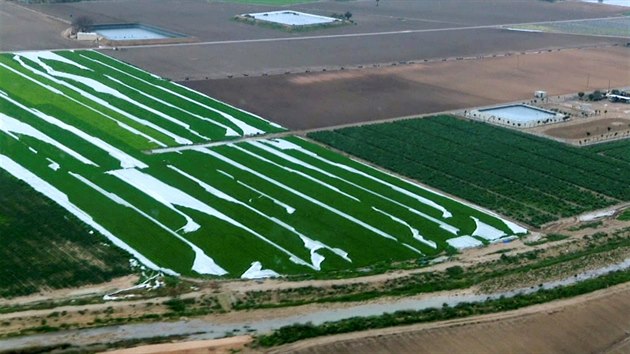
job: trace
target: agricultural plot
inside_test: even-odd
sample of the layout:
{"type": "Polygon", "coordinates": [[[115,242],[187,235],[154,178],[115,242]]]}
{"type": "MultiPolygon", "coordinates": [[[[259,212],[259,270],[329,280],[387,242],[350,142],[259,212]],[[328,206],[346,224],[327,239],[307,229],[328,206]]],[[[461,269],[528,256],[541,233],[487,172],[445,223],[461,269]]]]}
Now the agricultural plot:
{"type": "Polygon", "coordinates": [[[627,158],[628,141],[598,146],[604,155],[597,154],[595,149],[581,149],[530,135],[488,125],[447,116],[426,118],[315,133],[308,136],[334,147],[478,204],[534,226],[538,226],[551,221],[630,200],[630,162],[627,158]]]}
{"type": "Polygon", "coordinates": [[[609,36],[630,37],[630,17],[607,19],[583,20],[571,21],[542,24],[535,24],[519,25],[511,27],[517,29],[535,31],[557,33],[564,33],[586,35],[598,35],[609,36]]]}
{"type": "Polygon", "coordinates": [[[604,144],[592,145],[588,149],[601,155],[607,156],[613,158],[630,163],[630,140],[626,140],[628,139],[604,144]]]}
{"type": "Polygon", "coordinates": [[[26,184],[17,180],[3,171],[0,171],[0,246],[0,298],[24,295],[36,292],[43,289],[71,287],[92,283],[106,282],[115,277],[131,273],[128,255],[123,251],[111,245],[67,212],[53,201],[36,192],[26,184]]]}
{"type": "Polygon", "coordinates": [[[471,247],[525,233],[525,229],[490,212],[466,204],[335,153],[303,139],[289,136],[278,139],[251,138],[240,142],[229,142],[235,137],[282,131],[282,127],[94,52],[33,52],[0,55],[0,169],[23,181],[70,212],[74,216],[149,267],[172,274],[225,276],[251,278],[365,267],[376,262],[394,262],[436,255],[451,247],[471,247]],[[212,147],[188,146],[193,142],[216,142],[212,147]],[[181,146],[176,149],[163,149],[167,146],[181,146]]]}

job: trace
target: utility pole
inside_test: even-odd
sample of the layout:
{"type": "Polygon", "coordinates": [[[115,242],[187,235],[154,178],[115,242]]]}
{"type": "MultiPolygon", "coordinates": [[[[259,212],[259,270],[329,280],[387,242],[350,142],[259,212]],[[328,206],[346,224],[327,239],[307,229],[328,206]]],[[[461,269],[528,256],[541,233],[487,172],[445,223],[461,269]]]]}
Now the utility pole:
{"type": "Polygon", "coordinates": [[[590,77],[590,73],[587,74],[587,79],[586,88],[589,88],[590,77]]]}

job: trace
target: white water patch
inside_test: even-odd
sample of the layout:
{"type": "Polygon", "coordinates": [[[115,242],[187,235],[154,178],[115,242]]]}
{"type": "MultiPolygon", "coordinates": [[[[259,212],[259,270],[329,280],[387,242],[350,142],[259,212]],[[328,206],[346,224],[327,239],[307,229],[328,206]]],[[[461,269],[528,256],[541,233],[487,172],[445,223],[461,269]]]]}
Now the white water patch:
{"type": "Polygon", "coordinates": [[[166,147],[166,144],[162,143],[155,139],[120,121],[88,105],[69,96],[67,96],[61,91],[51,86],[47,85],[12,68],[0,62],[0,66],[6,69],[11,71],[16,74],[50,91],[55,94],[63,96],[68,99],[110,120],[114,121],[117,125],[126,130],[136,135],[141,136],[149,141],[154,143],[162,147],[166,147]]]}
{"type": "Polygon", "coordinates": [[[252,265],[241,275],[241,279],[255,279],[270,278],[279,277],[280,275],[276,272],[270,269],[262,270],[262,265],[258,260],[250,264],[252,265]]]}
{"type": "MultiPolygon", "coordinates": [[[[62,80],[56,78],[55,76],[65,77],[70,76],[76,77],[82,79],[86,79],[79,76],[58,72],[48,66],[43,66],[47,73],[41,71],[28,65],[22,61],[20,55],[16,55],[12,58],[15,60],[26,69],[36,74],[68,88],[76,92],[90,100],[102,106],[112,110],[140,124],[153,129],[171,138],[179,144],[193,144],[190,140],[183,138],[149,121],[137,117],[129,113],[110,104],[106,101],[62,80]]],[[[83,83],[89,86],[89,83],[83,83]]],[[[99,87],[105,85],[99,84],[99,87]]]]}
{"type": "MultiPolygon", "coordinates": [[[[271,139],[265,142],[283,150],[295,150],[333,166],[337,167],[362,176],[387,186],[392,189],[398,192],[406,195],[420,202],[421,203],[436,209],[442,212],[442,218],[448,218],[452,217],[452,213],[442,206],[435,202],[404,189],[382,180],[346,165],[330,161],[298,145],[288,141],[280,139],[271,139]]],[[[346,182],[380,197],[393,201],[386,197],[350,182],[346,180],[346,182]]],[[[334,177],[344,180],[337,176],[334,177]]],[[[400,180],[397,176],[396,178],[400,180]]],[[[285,154],[283,155],[290,156],[285,154]]]]}
{"type": "MultiPolygon", "coordinates": [[[[209,118],[205,117],[199,115],[186,110],[178,106],[172,104],[156,97],[148,94],[136,88],[126,84],[108,75],[105,76],[110,79],[125,87],[134,91],[150,99],[160,103],[171,108],[178,110],[184,113],[217,126],[225,130],[224,136],[240,136],[237,132],[231,128],[219,122],[213,120],[209,118]]],[[[207,140],[211,140],[208,137],[207,140]]]]}
{"type": "Polygon", "coordinates": [[[315,253],[318,249],[325,248],[350,262],[352,261],[348,258],[348,253],[338,248],[333,248],[318,241],[312,240],[299,232],[293,227],[274,217],[269,216],[252,207],[213,187],[191,175],[173,166],[167,166],[185,177],[195,182],[211,194],[225,200],[242,206],[264,218],[271,221],[289,231],[299,236],[304,243],[306,248],[310,251],[312,268],[316,270],[321,270],[320,264],[324,259],[324,257],[315,253]]]}
{"type": "Polygon", "coordinates": [[[38,154],[38,151],[35,149],[29,146],[28,149],[35,154],[38,154]]]}
{"type": "Polygon", "coordinates": [[[378,235],[392,240],[397,241],[395,237],[384,232],[358,219],[305,194],[298,191],[252,169],[215,152],[209,149],[201,148],[195,148],[192,150],[211,156],[237,168],[248,172],[279,187],[284,189],[310,202],[328,210],[333,213],[377,234],[378,235]]]}
{"type": "Polygon", "coordinates": [[[210,257],[202,250],[197,246],[170,229],[151,216],[147,214],[119,196],[113,193],[107,191],[80,175],[70,172],[71,175],[109,199],[118,204],[131,209],[135,211],[158,226],[190,247],[196,255],[193,263],[192,270],[200,274],[208,274],[221,276],[229,273],[221,267],[210,257]]]}
{"type": "MultiPolygon", "coordinates": [[[[329,184],[311,176],[300,171],[280,164],[256,154],[245,149],[237,145],[231,144],[226,144],[226,146],[236,149],[249,155],[255,158],[278,167],[285,170],[299,175],[326,188],[331,190],[355,201],[360,203],[361,201],[357,198],[349,194],[342,191],[336,187],[329,184]]],[[[249,143],[255,146],[256,142],[252,143],[249,143]]]]}
{"type": "MultiPolygon", "coordinates": [[[[218,114],[240,129],[242,131],[242,135],[255,135],[265,133],[265,132],[257,128],[253,127],[231,115],[187,97],[164,87],[147,81],[129,73],[97,60],[83,56],[87,59],[133,78],[146,84],[178,97],[199,106],[218,114]]],[[[177,85],[176,82],[171,84],[177,85]]],[[[178,86],[183,87],[185,86],[178,85],[178,86]]],[[[161,77],[160,80],[164,80],[161,77]]],[[[201,95],[207,98],[209,97],[201,95]]]]}
{"type": "Polygon", "coordinates": [[[404,246],[413,251],[421,255],[424,255],[421,251],[410,245],[406,243],[402,243],[403,245],[404,246]]]}
{"type": "Polygon", "coordinates": [[[48,167],[52,169],[54,171],[58,171],[60,169],[60,165],[56,162],[53,160],[49,158],[46,158],[46,159],[49,163],[48,167]]]}
{"type": "MultiPolygon", "coordinates": [[[[152,113],[164,119],[185,129],[190,133],[202,139],[207,140],[211,140],[210,138],[206,137],[191,129],[190,125],[187,124],[160,111],[159,111],[130,98],[119,91],[104,85],[118,94],[116,96],[134,105],[152,113]]],[[[109,79],[119,84],[126,85],[118,80],[108,75],[104,75],[109,79]]],[[[142,93],[146,96],[150,97],[152,96],[142,93]]]]}
{"type": "Polygon", "coordinates": [[[14,134],[26,135],[48,144],[52,145],[83,163],[96,166],[98,165],[75,151],[67,147],[61,143],[36,129],[31,126],[16,119],[8,116],[0,112],[0,131],[4,132],[8,135],[17,140],[20,138],[14,134]]]}
{"type": "Polygon", "coordinates": [[[32,57],[36,59],[30,59],[41,65],[43,64],[42,59],[60,62],[74,66],[82,70],[93,71],[93,70],[62,56],[50,51],[33,51],[29,52],[20,53],[20,55],[25,54],[24,56],[28,58],[32,57]]]}
{"type": "Polygon", "coordinates": [[[7,94],[0,90],[0,97],[12,103],[18,107],[30,113],[47,122],[71,133],[106,152],[112,157],[116,159],[120,162],[122,168],[131,168],[135,167],[140,168],[145,168],[149,166],[113,146],[105,142],[98,138],[91,136],[83,131],[56,118],[48,115],[35,109],[32,109],[10,98],[7,94]]]}
{"type": "Polygon", "coordinates": [[[187,223],[182,229],[185,232],[197,231],[200,227],[192,218],[175,208],[176,205],[196,210],[219,219],[244,230],[288,255],[291,261],[299,265],[312,266],[291,252],[237,221],[180,190],[173,187],[159,180],[154,177],[134,169],[108,171],[107,173],[120,179],[150,196],[165,206],[181,215],[186,219],[187,223]]]}
{"type": "Polygon", "coordinates": [[[413,227],[408,223],[402,219],[399,218],[386,212],[372,206],[372,209],[385,215],[389,217],[394,221],[399,223],[409,228],[412,234],[413,238],[435,249],[437,248],[437,244],[433,241],[424,238],[417,229],[413,227]]]}
{"type": "Polygon", "coordinates": [[[285,209],[285,210],[288,214],[292,214],[294,213],[296,209],[283,202],[280,201],[261,191],[241,181],[236,180],[236,182],[241,185],[260,195],[269,199],[275,204],[285,209]]]}
{"type": "Polygon", "coordinates": [[[489,241],[494,241],[508,235],[506,233],[487,224],[481,221],[477,217],[469,216],[474,220],[476,224],[476,228],[472,235],[472,236],[476,236],[480,237],[489,241]]]}
{"type": "Polygon", "coordinates": [[[3,169],[16,178],[25,182],[38,192],[41,193],[62,207],[82,221],[105,236],[111,242],[118,247],[128,252],[145,265],[150,268],[171,275],[179,275],[178,273],[166,268],[162,268],[158,266],[145,257],[140,253],[119,239],[95,221],[89,215],[69,201],[68,197],[62,192],[8,157],[0,154],[0,169],[3,169]]]}
{"type": "Polygon", "coordinates": [[[601,211],[580,215],[577,220],[583,222],[596,220],[601,218],[608,217],[614,215],[615,211],[616,210],[610,210],[606,211],[601,211]]]}
{"type": "Polygon", "coordinates": [[[309,250],[311,255],[311,262],[313,266],[317,271],[321,270],[321,264],[325,259],[325,257],[316,252],[321,249],[326,249],[330,251],[338,256],[351,263],[352,261],[348,256],[347,252],[339,248],[334,248],[327,245],[319,241],[310,238],[300,233],[293,227],[285,223],[280,220],[275,218],[271,218],[273,221],[298,235],[303,242],[305,248],[309,250]]]}
{"type": "Polygon", "coordinates": [[[455,238],[448,239],[446,242],[451,246],[457,249],[461,249],[472,248],[483,246],[482,242],[470,236],[466,235],[455,238]]]}

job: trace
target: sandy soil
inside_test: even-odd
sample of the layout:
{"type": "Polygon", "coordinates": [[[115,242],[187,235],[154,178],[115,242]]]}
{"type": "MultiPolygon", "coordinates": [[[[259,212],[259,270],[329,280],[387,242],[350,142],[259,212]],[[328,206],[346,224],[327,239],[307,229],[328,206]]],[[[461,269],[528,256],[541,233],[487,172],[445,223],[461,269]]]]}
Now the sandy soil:
{"type": "Polygon", "coordinates": [[[251,336],[238,336],[213,340],[193,341],[177,343],[170,343],[153,345],[141,346],[134,348],[110,351],[107,353],[112,354],[167,354],[224,354],[237,352],[241,353],[250,351],[244,347],[252,341],[251,336]]]}
{"type": "Polygon", "coordinates": [[[568,125],[564,125],[548,129],[544,133],[551,136],[566,139],[583,139],[589,136],[587,133],[594,135],[619,132],[625,132],[630,130],[630,119],[614,118],[607,118],[599,120],[583,122],[579,122],[579,124],[568,125]]]}
{"type": "Polygon", "coordinates": [[[585,90],[588,80],[589,89],[630,86],[630,48],[622,47],[593,48],[535,52],[530,54],[465,60],[440,61],[419,64],[373,68],[358,70],[232,79],[193,81],[183,82],[188,86],[263,116],[292,129],[309,129],[451,110],[531,99],[534,91],[543,89],[553,96],[585,90]]]}
{"type": "Polygon", "coordinates": [[[498,353],[628,353],[630,333],[630,284],[624,284],[617,287],[571,299],[530,307],[520,310],[459,320],[369,331],[314,339],[301,342],[274,349],[271,353],[454,353],[498,353]]]}
{"type": "Polygon", "coordinates": [[[63,48],[76,48],[86,45],[81,43],[63,38],[61,34],[70,25],[29,10],[8,1],[0,0],[0,50],[15,50],[63,48]]]}
{"type": "Polygon", "coordinates": [[[104,294],[108,292],[127,288],[132,286],[138,281],[139,277],[136,274],[118,278],[106,283],[88,285],[75,288],[68,288],[55,290],[41,291],[38,293],[26,296],[9,299],[0,298],[0,306],[23,305],[38,302],[42,302],[66,298],[77,298],[104,294]]]}

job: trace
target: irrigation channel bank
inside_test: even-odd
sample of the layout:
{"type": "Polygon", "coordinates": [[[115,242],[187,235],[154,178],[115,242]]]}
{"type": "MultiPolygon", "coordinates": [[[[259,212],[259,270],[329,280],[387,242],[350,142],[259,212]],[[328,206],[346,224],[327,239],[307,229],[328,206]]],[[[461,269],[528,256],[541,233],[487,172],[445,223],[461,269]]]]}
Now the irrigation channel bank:
{"type": "Polygon", "coordinates": [[[321,309],[308,313],[284,317],[231,323],[227,322],[220,323],[215,320],[204,320],[198,319],[167,322],[136,324],[67,331],[0,340],[0,350],[17,350],[40,346],[43,342],[51,346],[72,343],[76,345],[86,345],[105,341],[112,342],[155,337],[156,333],[162,336],[187,336],[191,340],[216,339],[231,335],[235,332],[266,333],[289,325],[311,323],[315,325],[356,317],[375,316],[405,310],[422,310],[432,308],[440,308],[446,304],[451,307],[466,303],[473,303],[531,294],[543,289],[548,290],[572,285],[612,273],[630,269],[630,258],[626,258],[624,261],[596,269],[583,272],[563,279],[541,283],[538,287],[529,287],[508,291],[485,294],[474,294],[464,291],[446,295],[426,294],[414,299],[400,299],[385,303],[363,304],[334,309],[321,309]]]}

